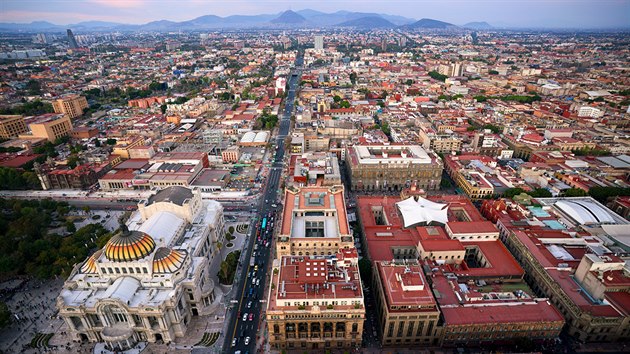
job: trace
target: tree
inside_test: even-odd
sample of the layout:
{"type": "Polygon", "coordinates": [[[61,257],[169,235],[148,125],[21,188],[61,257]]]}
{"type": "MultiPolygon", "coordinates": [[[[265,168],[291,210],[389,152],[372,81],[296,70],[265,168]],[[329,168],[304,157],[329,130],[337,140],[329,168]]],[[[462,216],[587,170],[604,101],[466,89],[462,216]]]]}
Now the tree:
{"type": "Polygon", "coordinates": [[[234,232],[234,227],[232,226],[231,225],[228,229],[228,233],[233,234],[234,232]]]}
{"type": "Polygon", "coordinates": [[[445,82],[448,77],[449,76],[441,74],[436,71],[431,71],[427,74],[433,79],[439,81],[445,82]]]}
{"type": "Polygon", "coordinates": [[[21,173],[17,170],[12,168],[6,167],[0,167],[0,190],[15,190],[36,189],[40,189],[40,185],[39,181],[33,172],[26,171],[21,173]]]}
{"type": "Polygon", "coordinates": [[[167,110],[167,106],[166,104],[162,104],[160,107],[161,113],[164,114],[165,114],[167,110]]]}
{"type": "Polygon", "coordinates": [[[27,82],[27,83],[25,87],[27,90],[29,95],[40,95],[41,93],[41,84],[36,80],[32,79],[27,82]]]}
{"type": "Polygon", "coordinates": [[[519,195],[525,192],[522,188],[509,188],[504,192],[504,196],[507,198],[512,198],[517,195],[519,195]]]}
{"type": "Polygon", "coordinates": [[[355,86],[357,79],[357,74],[354,72],[352,72],[349,76],[350,80],[353,86],[354,84],[355,86]]]}
{"type": "Polygon", "coordinates": [[[528,194],[534,198],[547,198],[552,197],[552,193],[548,190],[543,188],[538,188],[533,191],[529,192],[528,194]]]}
{"type": "Polygon", "coordinates": [[[67,221],[66,224],[66,229],[69,233],[73,233],[77,230],[75,225],[74,222],[70,221],[67,221]]]}
{"type": "Polygon", "coordinates": [[[566,197],[581,197],[586,196],[589,194],[587,192],[582,189],[578,188],[572,188],[565,190],[563,194],[566,197]]]}
{"type": "Polygon", "coordinates": [[[372,275],[372,263],[367,258],[363,258],[358,261],[358,263],[360,275],[364,284],[369,284],[371,283],[372,275]]]}
{"type": "Polygon", "coordinates": [[[630,188],[616,187],[593,187],[589,189],[588,194],[595,199],[603,203],[607,202],[609,198],[617,196],[630,196],[630,188]]]}
{"type": "Polygon", "coordinates": [[[0,328],[4,328],[11,324],[12,320],[12,315],[6,303],[4,302],[0,302],[0,328]]]}
{"type": "Polygon", "coordinates": [[[117,142],[117,140],[113,138],[107,138],[106,143],[108,145],[115,145],[117,142]]]}

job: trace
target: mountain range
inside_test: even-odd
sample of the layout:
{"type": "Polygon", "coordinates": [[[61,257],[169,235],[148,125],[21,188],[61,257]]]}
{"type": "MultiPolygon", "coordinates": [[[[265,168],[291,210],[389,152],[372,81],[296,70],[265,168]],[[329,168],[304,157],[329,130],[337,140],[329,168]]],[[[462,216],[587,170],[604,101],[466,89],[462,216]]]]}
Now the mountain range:
{"type": "MultiPolygon", "coordinates": [[[[166,20],[153,21],[145,24],[135,25],[120,23],[100,21],[89,21],[66,25],[58,25],[45,21],[35,21],[27,24],[17,23],[0,23],[0,31],[9,32],[63,32],[70,27],[74,32],[111,31],[170,31],[187,30],[185,31],[247,28],[256,29],[291,28],[300,27],[311,28],[334,27],[349,27],[362,30],[395,28],[400,27],[407,29],[454,29],[460,27],[446,22],[430,19],[422,19],[418,21],[403,16],[373,13],[342,11],[327,13],[309,9],[297,11],[286,11],[274,14],[246,15],[235,15],[224,17],[213,15],[204,15],[191,20],[178,22],[166,20]]],[[[493,28],[485,22],[471,22],[467,28],[479,30],[483,29],[481,23],[493,28]]]]}

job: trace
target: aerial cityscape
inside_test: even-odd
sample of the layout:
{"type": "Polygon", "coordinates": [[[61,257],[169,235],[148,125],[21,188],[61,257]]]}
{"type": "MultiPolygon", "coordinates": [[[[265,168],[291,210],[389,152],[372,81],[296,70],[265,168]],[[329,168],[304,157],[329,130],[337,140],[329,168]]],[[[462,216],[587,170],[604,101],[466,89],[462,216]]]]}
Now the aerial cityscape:
{"type": "Polygon", "coordinates": [[[84,0],[4,1],[0,7],[0,353],[275,353],[573,353],[630,351],[630,0],[612,1],[340,1],[84,0]]]}

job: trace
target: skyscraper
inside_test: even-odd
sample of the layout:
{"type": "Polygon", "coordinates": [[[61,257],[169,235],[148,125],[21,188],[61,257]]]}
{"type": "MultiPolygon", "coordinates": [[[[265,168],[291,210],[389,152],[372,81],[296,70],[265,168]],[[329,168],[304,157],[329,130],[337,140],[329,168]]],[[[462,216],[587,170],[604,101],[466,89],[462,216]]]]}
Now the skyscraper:
{"type": "Polygon", "coordinates": [[[67,29],[67,35],[69,43],[70,48],[73,49],[79,48],[73,33],[71,30],[72,29],[67,29]]]}
{"type": "Polygon", "coordinates": [[[319,50],[323,50],[323,36],[315,36],[314,41],[314,49],[319,50]]]}

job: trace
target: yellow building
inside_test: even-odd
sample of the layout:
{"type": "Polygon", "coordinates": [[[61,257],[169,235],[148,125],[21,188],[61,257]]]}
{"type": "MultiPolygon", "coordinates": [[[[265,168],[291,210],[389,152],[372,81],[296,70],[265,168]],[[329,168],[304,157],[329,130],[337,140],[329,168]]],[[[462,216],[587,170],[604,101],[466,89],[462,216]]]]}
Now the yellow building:
{"type": "Polygon", "coordinates": [[[65,96],[52,102],[55,113],[61,113],[65,114],[72,119],[83,115],[83,109],[88,108],[88,104],[86,98],[82,96],[74,94],[65,96]]]}
{"type": "Polygon", "coordinates": [[[132,137],[125,140],[118,140],[116,144],[113,148],[112,154],[121,156],[124,159],[130,159],[130,150],[137,147],[144,145],[144,140],[140,137],[132,137]]]}
{"type": "Polygon", "coordinates": [[[28,125],[32,134],[26,135],[20,135],[19,138],[43,138],[53,142],[57,139],[67,136],[70,134],[73,128],[69,117],[62,114],[51,114],[46,114],[29,119],[28,125]]]}
{"type": "Polygon", "coordinates": [[[20,134],[26,133],[28,130],[23,117],[19,115],[0,115],[0,138],[5,139],[16,137],[20,134]]]}

